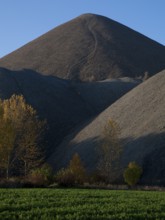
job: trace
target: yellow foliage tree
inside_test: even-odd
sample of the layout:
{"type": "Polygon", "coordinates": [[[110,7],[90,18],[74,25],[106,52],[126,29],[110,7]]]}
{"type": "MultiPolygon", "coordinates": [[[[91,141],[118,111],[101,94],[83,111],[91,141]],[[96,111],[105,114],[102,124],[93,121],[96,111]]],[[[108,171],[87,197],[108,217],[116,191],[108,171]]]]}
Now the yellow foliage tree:
{"type": "Polygon", "coordinates": [[[78,153],[75,153],[72,158],[69,164],[68,168],[72,173],[74,177],[75,183],[79,183],[79,184],[83,183],[86,177],[86,172],[80,157],[78,153]]]}
{"type": "MultiPolygon", "coordinates": [[[[0,100],[0,115],[1,125],[2,129],[0,129],[0,137],[4,136],[0,140],[0,151],[4,156],[4,152],[7,152],[5,157],[9,159],[3,160],[3,166],[7,171],[8,175],[7,176],[8,178],[10,168],[15,162],[19,160],[23,163],[24,171],[25,176],[30,170],[38,165],[41,161],[41,153],[38,144],[40,143],[41,139],[45,126],[45,121],[39,120],[36,111],[29,105],[25,101],[24,97],[21,95],[13,95],[10,99],[0,100]],[[9,148],[11,150],[5,150],[9,148]]],[[[2,156],[0,159],[0,164],[2,164],[2,156]]]]}

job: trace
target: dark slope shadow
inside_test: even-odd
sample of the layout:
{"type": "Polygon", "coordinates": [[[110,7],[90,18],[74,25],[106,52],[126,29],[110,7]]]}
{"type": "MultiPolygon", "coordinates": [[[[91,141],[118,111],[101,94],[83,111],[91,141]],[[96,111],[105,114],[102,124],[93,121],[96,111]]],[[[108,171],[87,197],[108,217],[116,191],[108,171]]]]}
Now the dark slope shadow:
{"type": "Polygon", "coordinates": [[[86,82],[76,83],[72,82],[72,87],[75,91],[78,95],[79,93],[80,98],[90,105],[93,112],[98,114],[104,110],[129,91],[138,85],[143,81],[139,80],[135,80],[127,78],[126,78],[121,79],[109,80],[97,82],[86,82]]]}
{"type": "Polygon", "coordinates": [[[68,81],[60,79],[56,77],[50,76],[44,76],[32,70],[12,71],[2,68],[0,68],[0,95],[2,99],[8,98],[13,94],[21,94],[25,97],[26,101],[36,109],[40,117],[44,119],[46,118],[48,122],[49,128],[47,135],[48,146],[46,146],[49,150],[53,151],[53,150],[73,128],[83,121],[92,116],[92,114],[86,105],[80,100],[78,95],[73,91],[71,89],[68,81]]]}
{"type": "MultiPolygon", "coordinates": [[[[157,185],[165,185],[165,132],[158,134],[151,134],[135,139],[133,139],[130,137],[121,140],[121,144],[123,145],[123,152],[121,156],[120,164],[119,168],[119,172],[116,176],[116,178],[114,181],[124,182],[123,175],[124,170],[127,166],[130,161],[136,161],[143,169],[143,174],[140,181],[140,184],[157,185]]],[[[90,138],[78,143],[71,142],[70,144],[66,143],[59,149],[52,156],[49,161],[52,164],[56,171],[61,168],[67,166],[73,154],[77,152],[80,156],[84,164],[88,171],[95,171],[100,157],[99,152],[99,148],[103,140],[98,137],[93,137],[95,138],[90,138]]]]}
{"type": "Polygon", "coordinates": [[[48,160],[48,161],[52,166],[55,172],[56,172],[62,168],[63,168],[67,167],[72,157],[75,153],[78,153],[79,154],[83,164],[85,168],[89,171],[93,171],[96,163],[97,163],[98,159],[98,156],[95,151],[98,145],[98,139],[96,138],[90,138],[86,140],[74,145],[75,144],[71,144],[65,143],[67,144],[62,143],[56,150],[51,156],[48,160]]]}
{"type": "Polygon", "coordinates": [[[41,118],[47,119],[49,126],[49,130],[47,133],[47,140],[49,152],[53,152],[55,148],[59,145],[64,138],[66,136],[74,131],[75,127],[79,127],[78,131],[90,123],[95,117],[99,113],[115,101],[122,95],[137,85],[139,83],[125,82],[121,83],[120,80],[112,82],[82,83],[74,83],[68,80],[61,79],[57,77],[51,76],[44,76],[39,73],[29,69],[24,69],[20,71],[12,71],[4,68],[0,68],[0,96],[2,99],[9,98],[13,94],[23,94],[27,102],[33,106],[37,111],[41,118]],[[117,88],[115,93],[114,91],[116,87],[117,88]]]}
{"type": "Polygon", "coordinates": [[[136,139],[128,138],[124,140],[122,140],[124,148],[125,148],[123,155],[122,161],[123,167],[126,167],[130,161],[135,161],[141,165],[143,169],[143,174],[140,181],[141,184],[156,185],[156,184],[160,185],[161,184],[165,185],[165,131],[160,132],[162,133],[152,133],[148,135],[140,137],[136,139]]]}

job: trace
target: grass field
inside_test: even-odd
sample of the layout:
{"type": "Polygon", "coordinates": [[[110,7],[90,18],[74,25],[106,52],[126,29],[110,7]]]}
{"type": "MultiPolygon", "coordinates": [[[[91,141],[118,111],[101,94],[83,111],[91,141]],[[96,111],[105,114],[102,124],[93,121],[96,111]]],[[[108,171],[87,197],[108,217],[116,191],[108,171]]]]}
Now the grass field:
{"type": "Polygon", "coordinates": [[[0,220],[11,219],[34,219],[38,220],[43,219],[43,220],[64,219],[77,220],[82,219],[86,220],[105,219],[115,219],[113,220],[122,219],[129,219],[136,220],[151,219],[156,220],[160,219],[165,220],[165,192],[130,191],[119,191],[84,189],[0,189],[0,220]]]}

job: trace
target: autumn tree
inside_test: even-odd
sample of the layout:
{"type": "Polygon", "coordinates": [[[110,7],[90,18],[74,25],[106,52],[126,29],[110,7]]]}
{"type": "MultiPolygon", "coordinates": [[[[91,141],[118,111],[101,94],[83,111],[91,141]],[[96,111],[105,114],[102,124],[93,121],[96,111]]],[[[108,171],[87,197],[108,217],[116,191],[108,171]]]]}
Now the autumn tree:
{"type": "Polygon", "coordinates": [[[98,166],[98,169],[100,174],[104,179],[106,182],[110,182],[114,179],[116,175],[119,170],[119,159],[121,155],[122,150],[122,146],[119,140],[120,129],[117,123],[114,121],[110,119],[105,126],[103,132],[102,137],[102,141],[99,148],[100,158],[98,166]]]}
{"type": "Polygon", "coordinates": [[[1,113],[0,118],[0,165],[1,171],[4,171],[5,169],[6,175],[7,180],[9,177],[9,172],[12,165],[13,165],[14,159],[12,156],[14,148],[15,133],[14,129],[10,120],[4,120],[1,113]]]}
{"type": "Polygon", "coordinates": [[[84,166],[78,153],[75,153],[72,158],[69,164],[69,165],[68,169],[73,173],[74,177],[75,183],[79,183],[79,184],[83,183],[83,180],[84,182],[86,176],[86,172],[84,166]]]}
{"type": "Polygon", "coordinates": [[[24,175],[26,176],[29,172],[31,170],[35,168],[42,163],[42,162],[44,158],[43,151],[42,151],[40,146],[39,145],[41,142],[43,131],[45,123],[44,121],[40,121],[37,116],[35,111],[32,109],[30,110],[28,114],[27,119],[25,123],[25,124],[20,132],[21,136],[19,136],[19,138],[17,142],[18,145],[17,150],[17,154],[19,158],[23,163],[24,171],[24,175]]]}
{"type": "Polygon", "coordinates": [[[35,167],[40,164],[42,158],[39,143],[40,145],[42,135],[45,127],[45,121],[41,121],[38,117],[36,111],[29,105],[25,101],[24,97],[21,95],[13,95],[10,99],[0,100],[0,118],[2,122],[0,126],[0,138],[1,136],[0,145],[0,151],[3,156],[6,151],[6,158],[8,158],[8,162],[1,157],[0,160],[1,165],[3,162],[3,167],[7,170],[9,175],[9,171],[15,162],[22,162],[24,169],[24,175],[26,175],[29,171],[35,167]]]}
{"type": "Polygon", "coordinates": [[[127,184],[131,186],[132,186],[136,185],[139,180],[141,175],[142,175],[142,168],[135,162],[130,162],[124,172],[124,179],[127,184]]]}

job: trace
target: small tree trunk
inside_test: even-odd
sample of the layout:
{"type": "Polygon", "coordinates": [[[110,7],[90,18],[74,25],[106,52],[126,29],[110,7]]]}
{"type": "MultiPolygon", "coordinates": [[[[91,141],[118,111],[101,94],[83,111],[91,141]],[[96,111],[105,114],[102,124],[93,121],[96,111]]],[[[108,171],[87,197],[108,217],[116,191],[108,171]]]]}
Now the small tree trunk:
{"type": "Polygon", "coordinates": [[[27,163],[25,159],[24,164],[24,175],[26,178],[27,174],[27,163]]]}
{"type": "Polygon", "coordinates": [[[9,177],[9,161],[10,159],[8,155],[8,160],[6,172],[6,178],[8,181],[9,177]]]}
{"type": "Polygon", "coordinates": [[[7,167],[6,174],[6,178],[8,181],[9,177],[9,169],[7,167]]]}

